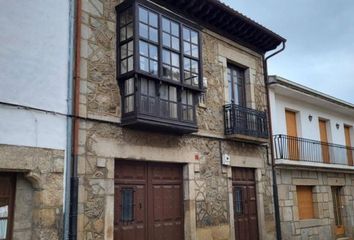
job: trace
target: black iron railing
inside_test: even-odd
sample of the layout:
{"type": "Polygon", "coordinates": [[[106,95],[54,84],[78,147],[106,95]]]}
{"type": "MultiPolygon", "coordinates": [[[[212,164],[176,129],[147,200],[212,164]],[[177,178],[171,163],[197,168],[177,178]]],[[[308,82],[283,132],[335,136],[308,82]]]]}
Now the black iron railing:
{"type": "Polygon", "coordinates": [[[294,160],[310,162],[321,163],[333,164],[346,165],[353,165],[354,148],[336,144],[328,143],[302,138],[285,135],[275,135],[274,137],[275,159],[279,159],[294,160]]]}
{"type": "Polygon", "coordinates": [[[251,109],[234,104],[229,104],[224,106],[225,130],[225,135],[239,134],[242,135],[260,138],[268,138],[268,124],[266,112],[259,111],[251,109]]]}

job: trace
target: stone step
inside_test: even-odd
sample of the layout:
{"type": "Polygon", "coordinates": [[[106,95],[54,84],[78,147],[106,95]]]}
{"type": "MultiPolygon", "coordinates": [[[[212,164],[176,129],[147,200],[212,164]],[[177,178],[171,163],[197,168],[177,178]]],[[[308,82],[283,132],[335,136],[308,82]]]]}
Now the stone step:
{"type": "Polygon", "coordinates": [[[352,240],[352,238],[348,237],[341,237],[339,238],[335,239],[337,240],[352,240]]]}

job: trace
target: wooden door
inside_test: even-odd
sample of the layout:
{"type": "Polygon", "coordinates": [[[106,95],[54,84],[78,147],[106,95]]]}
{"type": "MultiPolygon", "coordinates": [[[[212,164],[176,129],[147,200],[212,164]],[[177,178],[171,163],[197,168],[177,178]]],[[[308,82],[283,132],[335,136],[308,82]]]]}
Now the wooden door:
{"type": "Polygon", "coordinates": [[[234,215],[235,235],[236,239],[241,240],[258,240],[258,230],[257,209],[256,196],[255,173],[255,169],[239,168],[232,168],[233,188],[234,215]]]}
{"type": "Polygon", "coordinates": [[[351,141],[350,133],[351,127],[347,126],[344,127],[345,132],[345,136],[347,151],[347,155],[348,165],[352,166],[353,164],[353,152],[352,148],[351,141]]]}
{"type": "Polygon", "coordinates": [[[319,123],[320,135],[321,147],[323,162],[326,163],[330,163],[330,155],[328,141],[327,124],[328,123],[324,120],[321,120],[320,118],[319,123]]]}
{"type": "Polygon", "coordinates": [[[15,193],[16,179],[16,175],[7,173],[0,173],[0,240],[12,240],[12,230],[13,224],[14,208],[15,193]]]}
{"type": "Polygon", "coordinates": [[[297,129],[297,124],[296,117],[296,113],[292,111],[286,110],[286,122],[288,139],[287,140],[288,154],[288,158],[292,160],[299,160],[299,150],[298,141],[297,136],[298,138],[297,129]]]}
{"type": "Polygon", "coordinates": [[[345,229],[343,223],[341,209],[342,208],[340,196],[340,187],[332,187],[332,193],[333,205],[335,220],[335,232],[338,237],[342,237],[345,233],[345,229]]]}
{"type": "Polygon", "coordinates": [[[116,161],[115,188],[115,240],[156,240],[163,239],[180,240],[184,238],[184,229],[183,223],[184,213],[183,209],[182,166],[175,164],[153,163],[129,161],[116,161]]]}

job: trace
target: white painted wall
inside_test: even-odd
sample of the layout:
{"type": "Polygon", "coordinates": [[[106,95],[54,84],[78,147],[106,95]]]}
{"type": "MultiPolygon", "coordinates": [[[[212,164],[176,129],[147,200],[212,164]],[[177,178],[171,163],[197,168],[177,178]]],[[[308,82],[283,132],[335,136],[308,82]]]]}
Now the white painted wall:
{"type": "MultiPolygon", "coordinates": [[[[12,1],[0,0],[0,24],[1,28],[0,35],[0,101],[13,103],[63,113],[67,113],[67,91],[69,27],[69,0],[18,0],[12,1]]],[[[65,117],[37,112],[9,108],[0,104],[0,144],[9,144],[64,149],[66,144],[66,121],[65,117]]]]}
{"type": "MultiPolygon", "coordinates": [[[[317,105],[304,100],[304,96],[300,94],[296,94],[296,91],[291,89],[283,90],[281,94],[272,86],[270,89],[270,97],[272,121],[273,135],[282,134],[287,135],[285,110],[291,110],[297,113],[297,117],[298,137],[320,141],[319,119],[323,119],[328,120],[327,130],[328,132],[328,140],[329,142],[341,145],[345,145],[345,140],[344,125],[348,125],[352,127],[351,138],[353,148],[354,146],[354,134],[353,130],[354,126],[354,111],[351,113],[349,109],[347,115],[336,111],[335,107],[328,108],[323,104],[323,100],[319,100],[317,105]],[[313,117],[312,121],[309,120],[309,114],[313,117]],[[338,130],[336,126],[337,122],[340,126],[338,130]],[[285,95],[288,91],[289,95],[285,95]]],[[[343,158],[337,161],[345,163],[346,159],[346,152],[343,150],[343,158]]],[[[337,106],[339,108],[343,107],[337,106]]]]}

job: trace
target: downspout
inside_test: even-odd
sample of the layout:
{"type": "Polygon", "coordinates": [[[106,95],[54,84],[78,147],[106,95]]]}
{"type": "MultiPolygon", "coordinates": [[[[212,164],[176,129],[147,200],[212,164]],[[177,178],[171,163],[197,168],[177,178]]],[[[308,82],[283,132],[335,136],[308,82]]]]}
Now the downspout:
{"type": "Polygon", "coordinates": [[[272,164],[272,171],[273,187],[274,209],[275,213],[276,229],[276,239],[278,240],[282,240],[281,231],[280,215],[279,208],[279,203],[278,192],[276,175],[275,168],[274,152],[273,139],[272,132],[273,134],[272,125],[271,111],[270,100],[269,92],[268,79],[268,72],[267,61],[272,57],[278,54],[284,50],[285,48],[285,42],[287,41],[283,41],[281,49],[273,53],[267,57],[263,56],[264,79],[266,90],[266,94],[268,109],[269,131],[270,149],[272,164]]]}
{"type": "Polygon", "coordinates": [[[64,168],[64,191],[63,214],[63,240],[69,240],[70,212],[70,200],[71,196],[70,192],[71,188],[72,160],[72,129],[73,123],[71,117],[73,113],[73,83],[74,65],[75,43],[74,35],[75,33],[75,10],[76,0],[69,0],[69,41],[68,48],[69,46],[68,59],[68,64],[67,87],[67,122],[66,137],[67,135],[66,144],[66,154],[64,168]]]}
{"type": "Polygon", "coordinates": [[[73,107],[73,115],[72,122],[73,124],[72,143],[71,182],[70,210],[69,233],[69,240],[77,240],[77,228],[78,206],[78,189],[79,185],[78,168],[78,139],[80,119],[79,116],[80,84],[80,75],[81,37],[81,0],[76,0],[75,36],[75,60],[73,91],[74,96],[73,107]]]}

